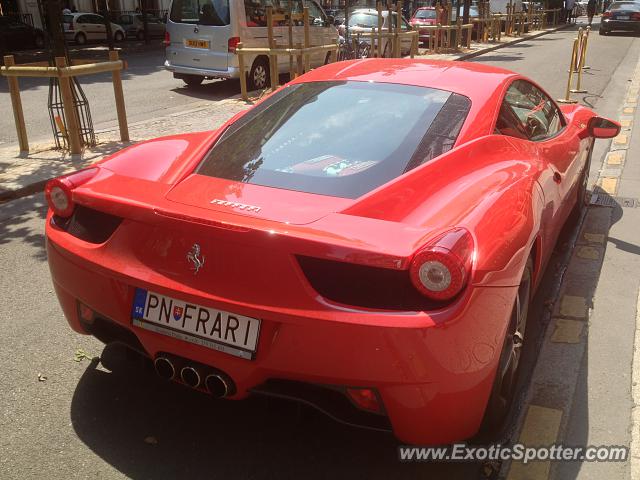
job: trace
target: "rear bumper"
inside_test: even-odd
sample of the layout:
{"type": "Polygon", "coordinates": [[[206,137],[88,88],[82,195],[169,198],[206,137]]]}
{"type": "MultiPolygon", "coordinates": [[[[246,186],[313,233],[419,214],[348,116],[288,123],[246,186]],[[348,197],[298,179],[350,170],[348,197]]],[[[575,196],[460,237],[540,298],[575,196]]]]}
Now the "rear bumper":
{"type": "Polygon", "coordinates": [[[213,78],[222,78],[224,79],[239,78],[239,68],[231,66],[224,70],[214,70],[183,66],[171,64],[168,60],[165,60],[164,67],[167,70],[172,72],[178,76],[183,75],[192,75],[213,78]]]}
{"type": "Polygon", "coordinates": [[[608,20],[606,19],[601,21],[600,30],[612,31],[616,30],[621,31],[631,31],[640,32],[640,21],[628,20],[630,21],[618,20],[608,20]]]}
{"type": "Polygon", "coordinates": [[[339,308],[324,312],[297,310],[295,314],[276,312],[267,305],[260,307],[213,301],[205,297],[194,297],[159,284],[150,285],[138,279],[144,277],[137,266],[113,263],[113,268],[87,260],[74,244],[66,245],[63,233],[51,228],[47,220],[47,248],[49,265],[56,293],[70,326],[80,333],[88,333],[78,317],[77,302],[81,301],[133,335],[151,358],[162,352],[168,352],[222,370],[234,380],[238,393],[231,398],[239,399],[259,390],[271,381],[285,380],[307,384],[374,388],[378,391],[394,433],[403,442],[419,444],[449,443],[473,436],[479,428],[490,391],[516,287],[471,288],[445,321],[436,325],[425,320],[423,327],[415,318],[426,318],[424,313],[406,313],[406,323],[401,315],[391,315],[387,312],[361,312],[356,322],[339,308]],[[131,311],[135,287],[150,289],[163,294],[261,319],[262,324],[255,360],[247,360],[132,326],[131,311]],[[390,317],[399,320],[392,326],[387,325],[390,317]]]}

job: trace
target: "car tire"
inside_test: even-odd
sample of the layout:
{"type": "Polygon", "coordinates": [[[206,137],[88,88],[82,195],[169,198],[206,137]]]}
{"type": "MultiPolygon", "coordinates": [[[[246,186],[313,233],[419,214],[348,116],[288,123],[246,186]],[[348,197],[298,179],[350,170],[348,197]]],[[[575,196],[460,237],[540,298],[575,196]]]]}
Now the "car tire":
{"type": "Polygon", "coordinates": [[[600,30],[599,28],[599,35],[603,35],[605,36],[609,34],[610,33],[606,30],[601,28],[600,30]]]}
{"type": "Polygon", "coordinates": [[[480,431],[480,436],[483,441],[495,441],[500,439],[505,430],[517,389],[521,363],[522,349],[524,345],[527,320],[533,285],[533,262],[531,256],[526,263],[514,302],[512,312],[503,345],[489,400],[485,412],[480,431]]]}
{"type": "Polygon", "coordinates": [[[116,31],[114,35],[114,39],[116,42],[120,42],[124,40],[124,36],[121,31],[116,31]]]}
{"type": "Polygon", "coordinates": [[[85,34],[81,32],[79,32],[75,37],[75,43],[79,45],[84,45],[87,43],[87,39],[85,34]]]}
{"type": "Polygon", "coordinates": [[[35,47],[39,49],[44,48],[45,42],[45,40],[44,35],[40,34],[36,34],[34,40],[35,47]]]}
{"type": "Polygon", "coordinates": [[[259,90],[267,88],[270,84],[270,72],[269,63],[266,57],[261,56],[255,59],[249,72],[248,85],[248,90],[259,90]]]}
{"type": "Polygon", "coordinates": [[[588,186],[591,158],[593,149],[593,145],[592,145],[587,158],[584,169],[580,177],[580,182],[578,186],[576,202],[573,211],[577,216],[581,215],[590,203],[590,198],[588,194],[588,186]]]}
{"type": "Polygon", "coordinates": [[[204,77],[195,75],[187,75],[183,77],[183,80],[188,87],[196,87],[202,84],[204,77]]]}

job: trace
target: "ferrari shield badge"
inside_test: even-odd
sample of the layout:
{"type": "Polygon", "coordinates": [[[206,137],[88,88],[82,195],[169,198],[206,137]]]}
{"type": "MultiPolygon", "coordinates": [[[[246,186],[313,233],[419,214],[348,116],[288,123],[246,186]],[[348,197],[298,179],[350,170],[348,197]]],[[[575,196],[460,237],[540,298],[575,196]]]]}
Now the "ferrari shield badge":
{"type": "Polygon", "coordinates": [[[186,256],[187,260],[192,264],[191,269],[194,273],[194,275],[198,273],[200,269],[204,266],[205,262],[205,257],[201,253],[201,249],[199,244],[194,243],[191,249],[186,256]]]}

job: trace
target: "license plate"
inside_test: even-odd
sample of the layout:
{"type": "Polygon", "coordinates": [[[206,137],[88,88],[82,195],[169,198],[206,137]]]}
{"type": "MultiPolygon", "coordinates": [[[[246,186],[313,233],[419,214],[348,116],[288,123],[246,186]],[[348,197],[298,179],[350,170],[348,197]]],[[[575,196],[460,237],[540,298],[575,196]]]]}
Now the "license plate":
{"type": "Polygon", "coordinates": [[[621,20],[629,20],[630,18],[630,16],[628,15],[620,15],[616,17],[616,19],[621,20]]]}
{"type": "Polygon", "coordinates": [[[187,48],[188,47],[193,48],[205,49],[209,49],[209,41],[207,40],[199,40],[187,39],[185,40],[187,48]]]}
{"type": "Polygon", "coordinates": [[[260,326],[260,320],[183,301],[142,289],[136,289],[132,311],[132,321],[135,326],[192,343],[234,355],[242,358],[253,359],[258,341],[260,326]]]}

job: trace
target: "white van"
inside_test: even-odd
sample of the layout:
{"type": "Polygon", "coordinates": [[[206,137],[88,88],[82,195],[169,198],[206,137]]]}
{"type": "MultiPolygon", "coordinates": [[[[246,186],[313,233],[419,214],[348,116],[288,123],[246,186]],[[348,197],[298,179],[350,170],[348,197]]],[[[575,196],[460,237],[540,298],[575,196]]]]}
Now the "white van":
{"type": "MultiPolygon", "coordinates": [[[[266,7],[272,5],[274,13],[286,13],[289,8],[289,1],[293,1],[291,8],[294,13],[302,12],[304,7],[309,8],[311,45],[336,44],[338,35],[332,18],[327,16],[316,0],[173,0],[167,20],[165,41],[166,47],[165,68],[173,73],[175,78],[181,78],[188,86],[199,85],[204,79],[225,78],[239,78],[238,60],[235,50],[240,40],[246,47],[268,47],[268,36],[266,22],[266,7]]],[[[268,56],[247,56],[245,63],[248,69],[248,84],[251,89],[261,89],[269,85],[268,56]]],[[[278,22],[274,29],[274,37],[279,46],[288,44],[288,29],[286,22],[278,22]]],[[[313,68],[326,63],[328,53],[322,52],[311,56],[310,63],[313,68]]],[[[304,30],[301,24],[293,27],[293,43],[304,44],[304,30]]],[[[279,71],[283,73],[289,70],[289,57],[278,56],[279,71]]]]}

